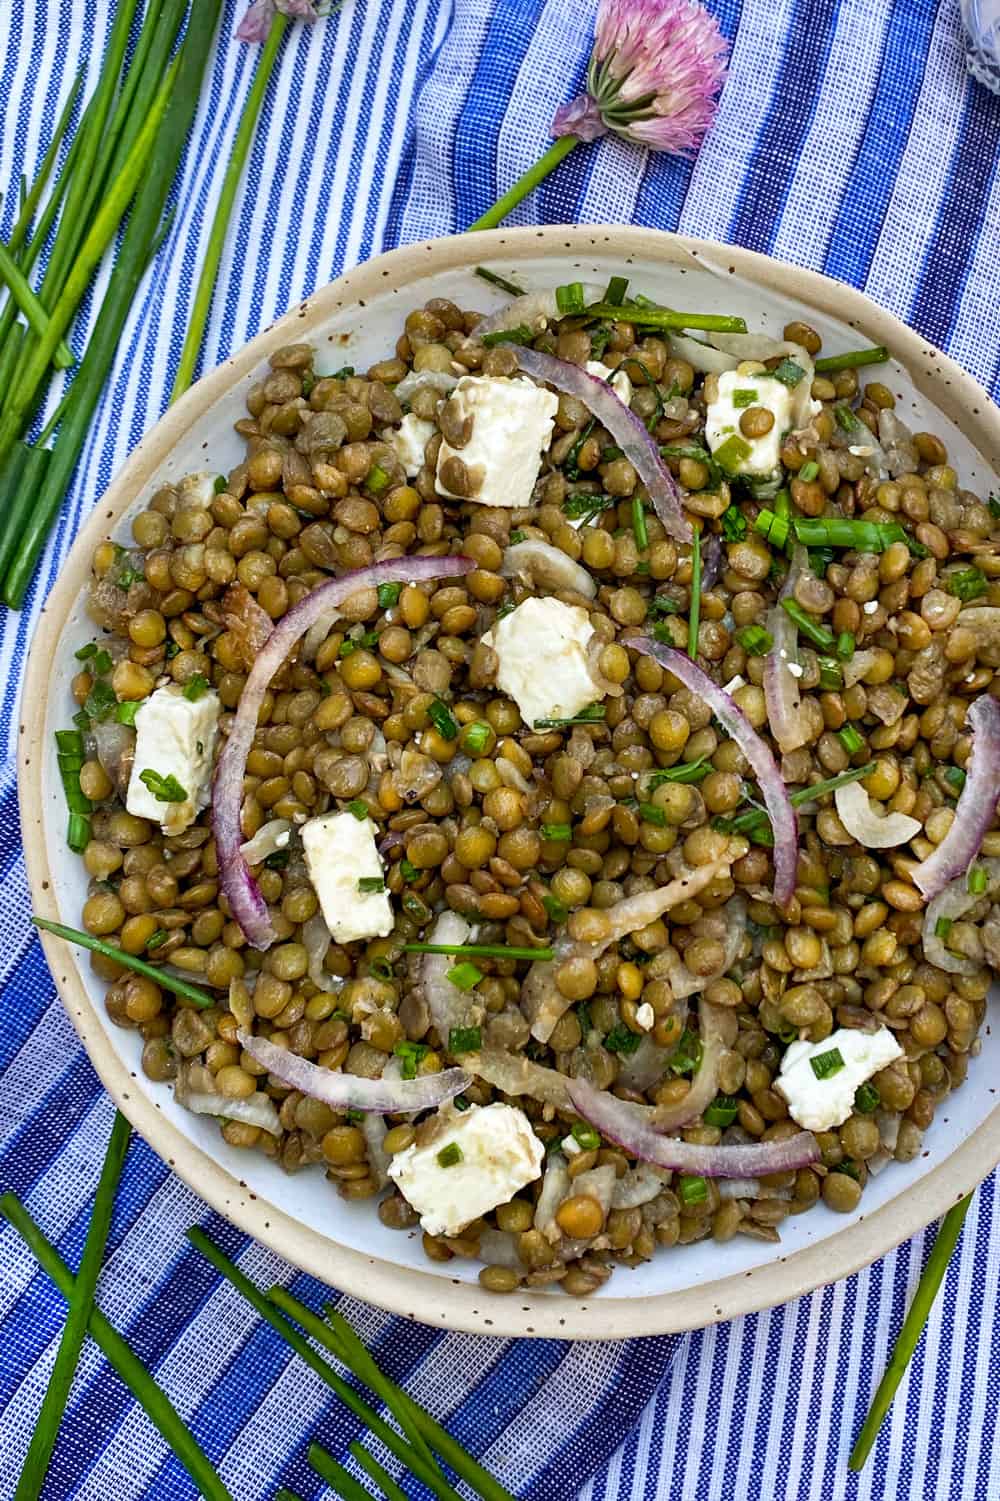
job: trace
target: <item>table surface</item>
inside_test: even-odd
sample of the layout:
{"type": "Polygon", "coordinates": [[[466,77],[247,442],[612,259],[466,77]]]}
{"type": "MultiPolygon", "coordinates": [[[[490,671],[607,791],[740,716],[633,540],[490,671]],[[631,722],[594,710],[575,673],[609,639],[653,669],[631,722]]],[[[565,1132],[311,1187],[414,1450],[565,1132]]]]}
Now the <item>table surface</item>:
{"type": "MultiPolygon", "coordinates": [[[[977,1501],[1000,1494],[995,1415],[1000,1377],[1000,1218],[993,1178],[979,1192],[943,1292],[865,1475],[849,1476],[845,1461],[931,1239],[922,1235],[863,1273],[775,1311],[683,1337],[600,1346],[492,1341],[411,1327],[348,1299],[342,1305],[388,1367],[492,1464],[518,1497],[549,1501],[750,1501],[850,1501],[910,1494],[977,1501]]],[[[713,0],[734,52],[717,122],[695,163],[649,157],[613,139],[578,151],[513,215],[514,223],[631,221],[737,242],[855,283],[951,353],[996,394],[1000,384],[998,102],[965,76],[957,0],[713,0]]],[[[594,8],[578,0],[349,0],[339,13],[289,37],[232,217],[203,363],[207,369],[315,287],[386,246],[450,232],[470,222],[545,148],[552,111],[582,83],[594,8]]],[[[13,778],[19,673],[39,608],[80,523],[130,449],[163,411],[175,369],[197,264],[255,54],[231,39],[242,7],[228,1],[181,178],[168,245],[145,281],[61,523],[24,614],[0,621],[0,725],[6,758],[0,778],[0,1187],[14,1188],[75,1263],[112,1113],[62,1013],[29,927],[13,778]]],[[[134,1140],[115,1217],[100,1301],[190,1421],[239,1501],[269,1496],[280,1479],[311,1497],[326,1494],[304,1467],[303,1443],[314,1430],[339,1454],[354,1431],[317,1382],[184,1245],[184,1225],[205,1222],[262,1284],[283,1279],[317,1306],[326,1291],[216,1220],[143,1143],[134,1140]]],[[[110,0],[11,0],[0,77],[0,184],[32,172],[81,59],[91,87],[113,9],[110,0]]],[[[129,1396],[88,1345],[45,1496],[186,1501],[194,1491],[129,1396]]],[[[62,1306],[8,1227],[0,1231],[0,1497],[11,1495],[58,1340],[62,1306]]]]}

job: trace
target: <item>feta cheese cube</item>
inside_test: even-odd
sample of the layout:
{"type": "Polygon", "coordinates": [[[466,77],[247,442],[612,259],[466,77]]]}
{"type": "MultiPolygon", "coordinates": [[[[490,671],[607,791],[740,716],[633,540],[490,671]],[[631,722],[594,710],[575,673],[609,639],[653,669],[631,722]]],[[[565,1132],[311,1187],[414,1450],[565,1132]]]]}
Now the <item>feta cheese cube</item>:
{"type": "Polygon", "coordinates": [[[633,393],[633,389],[631,381],[627,373],[623,370],[614,371],[600,361],[587,361],[585,368],[588,373],[610,383],[614,392],[625,405],[630,405],[633,393]]]}
{"type": "Polygon", "coordinates": [[[570,718],[603,696],[591,673],[586,649],[594,633],[587,611],[579,606],[570,606],[554,598],[529,598],[497,621],[482,640],[499,655],[497,682],[500,689],[515,701],[525,723],[530,726],[543,718],[570,718]]]}
{"type": "Polygon", "coordinates": [[[735,371],[726,371],[718,376],[718,397],[706,409],[705,437],[710,451],[719,457],[720,464],[730,476],[744,475],[759,479],[771,478],[780,471],[780,452],[784,436],[793,427],[792,392],[782,382],[769,375],[742,375],[735,371]],[[740,431],[739,422],[743,412],[750,406],[766,408],[775,419],[768,433],[758,438],[748,438],[740,431]],[[742,396],[743,406],[736,405],[736,392],[752,394],[752,400],[742,396]]]}
{"type": "Polygon", "coordinates": [[[423,466],[426,446],[438,430],[433,422],[420,418],[411,412],[403,417],[398,429],[386,429],[381,436],[393,449],[400,461],[408,478],[414,478],[423,466]]]}
{"type": "Polygon", "coordinates": [[[655,1023],[655,1013],[651,1004],[647,1002],[643,1002],[637,1009],[636,1014],[636,1021],[639,1027],[645,1032],[651,1031],[655,1023]]]}
{"type": "Polygon", "coordinates": [[[330,813],[311,819],[302,826],[301,834],[307,868],[326,922],[335,941],[341,943],[378,936],[387,936],[392,930],[394,920],[389,893],[385,890],[368,891],[359,889],[361,879],[384,878],[384,870],[376,844],[376,827],[370,819],[359,820],[350,812],[330,813]]]}
{"type": "Polygon", "coordinates": [[[889,1028],[882,1027],[873,1033],[855,1029],[838,1029],[820,1043],[794,1042],[786,1049],[775,1087],[788,1103],[790,1116],[801,1126],[814,1131],[825,1131],[840,1125],[852,1114],[856,1090],[867,1080],[904,1054],[889,1028]],[[844,1064],[827,1075],[821,1067],[819,1077],[811,1063],[834,1050],[838,1051],[844,1064]]]}
{"type": "Polygon", "coordinates": [[[134,760],[126,797],[127,812],[158,823],[166,835],[177,835],[187,829],[208,803],[214,747],[221,706],[217,693],[208,690],[195,700],[186,698],[180,685],[159,688],[142,703],[135,716],[136,740],[134,760]],[[175,803],[158,799],[142,779],[143,772],[154,772],[164,779],[174,778],[186,796],[175,803]]]}
{"type": "Polygon", "coordinates": [[[472,417],[471,440],[459,450],[442,441],[439,452],[436,483],[439,494],[495,507],[529,507],[543,454],[550,442],[559,399],[527,378],[478,377],[466,376],[459,381],[451,397],[461,417],[472,417]],[[442,483],[442,466],[453,456],[463,460],[473,481],[472,494],[459,498],[442,483]]]}
{"type": "Polygon", "coordinates": [[[450,1111],[440,1113],[443,1128],[428,1144],[412,1146],[394,1155],[387,1172],[419,1216],[423,1228],[429,1235],[457,1235],[466,1224],[511,1199],[522,1188],[539,1177],[545,1150],[522,1109],[496,1102],[486,1107],[472,1106],[464,1112],[450,1111]],[[440,1154],[444,1153],[446,1162],[455,1158],[454,1147],[462,1154],[449,1165],[442,1165],[440,1154]]]}

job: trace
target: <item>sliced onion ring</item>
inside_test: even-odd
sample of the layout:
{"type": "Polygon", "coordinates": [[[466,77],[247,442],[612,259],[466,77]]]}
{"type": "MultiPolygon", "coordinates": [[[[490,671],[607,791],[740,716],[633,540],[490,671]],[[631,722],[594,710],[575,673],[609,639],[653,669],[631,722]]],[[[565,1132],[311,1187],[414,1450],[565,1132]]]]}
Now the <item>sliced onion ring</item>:
{"type": "Polygon", "coordinates": [[[798,858],[796,815],[777,764],[769,748],[749,723],[731,697],[685,654],[647,637],[629,634],[621,638],[624,644],[650,657],[706,702],[729,736],[737,743],[754,771],[770,818],[774,837],[775,900],[780,907],[785,907],[794,895],[798,858]]]}
{"type": "Polygon", "coordinates": [[[248,675],[226,743],[218,759],[213,784],[212,828],[215,836],[221,886],[233,917],[253,947],[266,950],[276,937],[265,901],[239,849],[243,841],[240,818],[244,774],[267,687],[297,642],[317,618],[361,589],[383,584],[462,575],[475,568],[473,560],[461,556],[447,557],[406,556],[356,570],[318,586],[281,618],[259,652],[248,675]]]}
{"type": "Polygon", "coordinates": [[[672,1170],[697,1176],[747,1179],[766,1176],[807,1166],[820,1159],[819,1147],[812,1132],[802,1132],[783,1140],[733,1146],[706,1146],[663,1135],[650,1125],[643,1108],[594,1087],[582,1079],[572,1079],[568,1081],[569,1094],[576,1111],[605,1137],[621,1146],[630,1156],[672,1170]]]}
{"type": "Polygon", "coordinates": [[[898,812],[878,814],[872,806],[870,796],[857,782],[835,788],[834,798],[838,816],[845,829],[859,843],[868,849],[889,849],[906,843],[922,830],[919,820],[898,812]]]}
{"type": "Polygon", "coordinates": [[[1000,858],[981,857],[976,866],[985,870],[988,880],[986,892],[971,894],[965,874],[956,878],[933,898],[925,912],[922,934],[922,943],[926,960],[944,972],[970,976],[981,973],[982,966],[971,959],[951,952],[937,930],[938,923],[943,919],[953,922],[960,920],[972,907],[985,899],[996,901],[1000,893],[1000,858]]]}
{"type": "Polygon", "coordinates": [[[989,695],[981,695],[969,708],[967,718],[974,737],[965,782],[961,791],[951,827],[935,851],[913,871],[912,879],[927,898],[933,898],[952,880],[966,872],[978,854],[986,833],[995,819],[1000,785],[1000,704],[989,695]]]}
{"type": "Polygon", "coordinates": [[[696,372],[720,374],[736,368],[739,362],[738,358],[690,336],[681,334],[672,330],[669,334],[669,339],[673,352],[692,366],[696,372]]]}
{"type": "Polygon", "coordinates": [[[225,1096],[218,1092],[190,1091],[177,1087],[175,1091],[176,1101],[191,1113],[210,1116],[257,1127],[276,1137],[282,1135],[283,1129],[274,1103],[267,1094],[259,1090],[247,1098],[238,1099],[225,1096]]]}
{"type": "Polygon", "coordinates": [[[404,1113],[438,1107],[458,1094],[470,1084],[471,1078],[462,1068],[451,1068],[411,1080],[393,1079],[374,1079],[337,1072],[321,1067],[265,1039],[254,1036],[241,1029],[236,1033],[240,1046],[262,1067],[288,1087],[320,1100],[336,1110],[354,1110],[384,1114],[404,1113]]]}
{"type": "Polygon", "coordinates": [[[537,591],[567,590],[592,599],[597,593],[597,585],[592,575],[560,549],[539,540],[529,539],[508,547],[504,553],[500,571],[504,577],[521,579],[537,591]]]}
{"type": "Polygon", "coordinates": [[[734,1013],[725,1008],[714,1005],[702,997],[699,1004],[699,1029],[702,1046],[701,1060],[687,1094],[675,1104],[654,1107],[650,1121],[659,1131],[670,1131],[687,1124],[701,1115],[717,1096],[719,1065],[724,1051],[735,1043],[738,1024],[734,1013]]]}
{"type": "Polygon", "coordinates": [[[535,350],[517,346],[515,350],[520,367],[530,376],[580,400],[606,429],[634,467],[652,502],[658,518],[669,535],[680,542],[691,542],[693,532],[683,513],[678,486],[661,459],[657,445],[641,421],[604,380],[591,375],[580,367],[535,350]]]}

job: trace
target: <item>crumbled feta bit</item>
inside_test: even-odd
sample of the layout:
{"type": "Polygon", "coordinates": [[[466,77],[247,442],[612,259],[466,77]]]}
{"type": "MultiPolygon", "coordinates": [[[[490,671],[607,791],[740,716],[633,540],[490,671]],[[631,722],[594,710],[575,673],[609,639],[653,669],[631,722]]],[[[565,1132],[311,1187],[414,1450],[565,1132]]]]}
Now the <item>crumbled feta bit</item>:
{"type": "Polygon", "coordinates": [[[509,1200],[522,1188],[539,1177],[545,1150],[522,1109],[497,1102],[486,1107],[471,1106],[466,1112],[442,1112],[443,1129],[424,1145],[414,1145],[394,1155],[388,1173],[420,1218],[423,1229],[430,1235],[457,1235],[466,1224],[509,1200]],[[462,1156],[450,1166],[442,1166],[438,1155],[455,1144],[462,1156]]]}
{"type": "Polygon", "coordinates": [[[588,374],[595,376],[609,383],[613,391],[625,405],[629,405],[632,399],[633,389],[631,381],[627,373],[623,370],[614,371],[600,361],[587,361],[585,368],[588,374]]]}
{"type": "Polygon", "coordinates": [[[636,1015],[636,1023],[645,1033],[651,1030],[655,1021],[655,1014],[653,1008],[650,1003],[644,1002],[637,1008],[636,1015]]]}
{"type": "Polygon", "coordinates": [[[709,448],[714,455],[731,442],[720,460],[729,475],[745,475],[757,478],[771,478],[780,472],[780,453],[784,435],[792,428],[792,392],[780,381],[765,375],[742,375],[735,371],[726,371],[718,376],[719,397],[706,408],[705,436],[709,448]],[[740,430],[740,419],[746,408],[735,406],[734,395],[738,391],[752,391],[755,397],[749,405],[764,408],[773,414],[774,422],[769,432],[758,438],[748,438],[740,430]]]}
{"type": "Polygon", "coordinates": [[[570,606],[552,597],[526,599],[510,613],[500,618],[482,640],[496,651],[499,659],[497,682],[501,690],[514,700],[527,726],[547,718],[570,718],[604,695],[590,672],[586,649],[594,633],[587,611],[579,606],[570,606]]]}
{"type": "Polygon", "coordinates": [[[136,739],[135,754],[126,797],[126,807],[129,813],[159,823],[165,835],[176,835],[188,828],[202,808],[208,805],[214,745],[221,705],[217,693],[208,690],[195,700],[186,698],[180,686],[173,684],[158,689],[143,702],[135,717],[136,739]],[[150,770],[165,778],[173,777],[186,795],[181,802],[167,802],[157,799],[140,777],[150,770]]]}
{"type": "Polygon", "coordinates": [[[872,615],[876,613],[879,607],[879,603],[877,599],[873,599],[865,602],[862,607],[864,613],[868,615],[872,615]]]}
{"type": "Polygon", "coordinates": [[[460,380],[450,399],[461,417],[472,417],[470,441],[459,450],[442,441],[439,452],[436,483],[439,494],[495,507],[529,507],[543,454],[550,443],[558,398],[526,378],[478,377],[467,376],[460,380]],[[441,478],[443,464],[452,456],[462,459],[474,481],[473,492],[467,497],[459,497],[445,487],[441,478]]]}
{"type": "Polygon", "coordinates": [[[740,688],[745,686],[745,680],[741,675],[737,674],[724,685],[723,691],[731,695],[740,688]]]}
{"type": "Polygon", "coordinates": [[[866,457],[870,457],[874,451],[870,445],[850,445],[848,450],[853,456],[866,457]]]}
{"type": "Polygon", "coordinates": [[[394,921],[389,894],[385,891],[361,891],[358,882],[363,878],[384,878],[384,871],[376,844],[376,827],[370,819],[359,820],[350,812],[328,814],[308,820],[301,832],[307,868],[325,919],[335,941],[340,943],[390,934],[394,921]]]}
{"type": "Polygon", "coordinates": [[[561,1145],[563,1152],[570,1157],[577,1155],[582,1151],[581,1145],[571,1134],[563,1138],[561,1145]]]}
{"type": "Polygon", "coordinates": [[[398,429],[386,429],[381,436],[394,450],[408,478],[414,478],[423,466],[426,446],[438,430],[434,423],[420,418],[411,412],[403,417],[398,429]]]}
{"type": "MultiPolygon", "coordinates": [[[[789,659],[785,663],[788,671],[796,678],[803,677],[804,669],[802,665],[789,659]]],[[[781,654],[787,657],[787,654],[783,653],[781,654]]]]}
{"type": "Polygon", "coordinates": [[[859,1029],[839,1029],[819,1043],[795,1042],[787,1047],[774,1088],[787,1100],[790,1116],[803,1127],[821,1132],[840,1125],[852,1114],[856,1090],[875,1074],[904,1054],[890,1029],[882,1027],[873,1034],[859,1029]],[[840,1053],[844,1066],[824,1077],[818,1077],[811,1062],[835,1049],[840,1053]]]}

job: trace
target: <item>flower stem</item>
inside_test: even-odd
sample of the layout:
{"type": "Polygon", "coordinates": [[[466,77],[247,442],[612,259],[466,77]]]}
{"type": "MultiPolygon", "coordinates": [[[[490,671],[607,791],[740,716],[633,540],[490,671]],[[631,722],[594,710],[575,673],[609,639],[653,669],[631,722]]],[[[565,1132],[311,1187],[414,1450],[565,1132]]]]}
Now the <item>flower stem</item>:
{"type": "Polygon", "coordinates": [[[551,173],[579,142],[578,136],[569,135],[558,138],[535,164],[525,172],[509,190],[492,207],[469,226],[469,230],[481,230],[495,227],[535,188],[551,173]]]}

